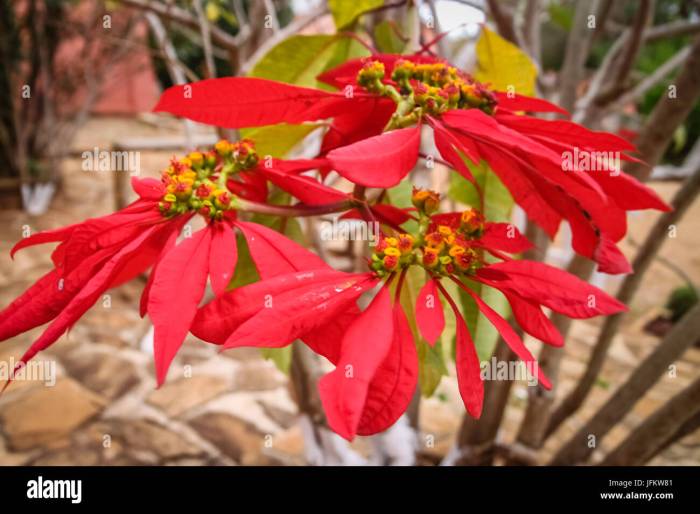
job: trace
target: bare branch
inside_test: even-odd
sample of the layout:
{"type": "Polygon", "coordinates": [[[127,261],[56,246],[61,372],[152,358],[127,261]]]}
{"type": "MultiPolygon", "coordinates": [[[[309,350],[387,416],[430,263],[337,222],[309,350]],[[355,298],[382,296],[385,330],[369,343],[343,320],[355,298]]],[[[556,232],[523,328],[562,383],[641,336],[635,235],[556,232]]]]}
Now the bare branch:
{"type": "Polygon", "coordinates": [[[541,26],[540,21],[541,7],[540,0],[526,0],[522,29],[523,42],[529,55],[539,66],[541,62],[541,26]]]}
{"type": "Polygon", "coordinates": [[[653,11],[653,0],[642,0],[633,24],[627,37],[624,52],[618,61],[618,65],[614,71],[608,87],[601,91],[594,100],[595,104],[600,107],[607,105],[620,95],[625,89],[625,83],[635,62],[641,48],[645,27],[651,22],[653,11]]]}
{"type": "Polygon", "coordinates": [[[696,34],[700,32],[700,22],[693,22],[684,20],[680,20],[652,27],[646,30],[644,34],[644,43],[650,43],[655,42],[661,39],[677,37],[696,34]]]}
{"type": "MultiPolygon", "coordinates": [[[[200,24],[197,18],[185,10],[172,4],[166,5],[156,1],[150,0],[120,0],[123,4],[152,12],[164,18],[196,30],[200,30],[200,24]]],[[[247,32],[242,30],[235,36],[234,36],[215,26],[211,26],[211,37],[214,42],[228,49],[236,49],[248,36],[247,32]]]]}
{"type": "Polygon", "coordinates": [[[197,15],[202,41],[202,45],[204,56],[206,74],[206,78],[216,78],[216,69],[212,53],[211,28],[208,20],[205,15],[201,0],[193,0],[193,4],[197,15]]]}
{"type": "MultiPolygon", "coordinates": [[[[154,12],[146,12],[146,18],[155,36],[157,42],[159,46],[166,58],[166,65],[172,81],[175,84],[186,84],[186,79],[185,75],[178,63],[179,61],[174,46],[168,37],[167,33],[159,17],[154,12]]],[[[186,143],[189,148],[193,148],[193,125],[191,121],[187,119],[183,119],[186,143]]]]}
{"type": "MultiPolygon", "coordinates": [[[[635,272],[626,276],[617,295],[619,301],[626,304],[630,302],[638,290],[645,273],[650,267],[667,237],[668,228],[679,221],[693,202],[700,191],[700,166],[698,166],[693,176],[687,179],[674,198],[671,203],[673,210],[662,215],[649,232],[642,246],[638,251],[632,265],[635,272]]],[[[575,387],[555,410],[551,417],[547,431],[547,435],[552,433],[583,404],[599,375],[614,337],[626,317],[625,313],[619,313],[605,318],[604,323],[590,357],[584,374],[575,387]]]]}
{"type": "Polygon", "coordinates": [[[625,417],[645,392],[655,384],[670,365],[677,359],[695,342],[700,331],[700,304],[696,304],[672,329],[646,359],[636,368],[628,379],[579,431],[561,447],[549,463],[551,465],[572,465],[586,461],[595,450],[588,445],[589,436],[593,435],[599,443],[615,424],[625,417]]]}
{"type": "Polygon", "coordinates": [[[576,100],[576,91],[583,74],[585,64],[590,48],[589,42],[593,35],[593,31],[588,25],[588,17],[595,12],[592,5],[588,2],[577,2],[572,26],[567,41],[565,57],[560,72],[559,103],[566,111],[571,111],[576,100]]]}
{"type": "Polygon", "coordinates": [[[673,81],[673,90],[664,95],[659,101],[650,115],[635,142],[639,152],[647,163],[632,163],[624,170],[636,178],[643,180],[649,176],[653,167],[659,162],[672,138],[675,131],[686,119],[700,97],[700,36],[691,45],[690,53],[678,75],[673,81]]]}
{"type": "Polygon", "coordinates": [[[681,428],[687,422],[700,413],[700,377],[693,382],[652,414],[621,443],[607,455],[600,465],[607,466],[636,466],[643,465],[651,459],[681,428]]]}
{"type": "Polygon", "coordinates": [[[296,19],[258,47],[252,55],[244,62],[240,68],[240,74],[247,74],[259,60],[272,48],[290,35],[298,32],[303,28],[328,12],[327,6],[321,5],[305,16],[296,19]]]}
{"type": "Polygon", "coordinates": [[[623,107],[627,104],[638,101],[651,89],[663,81],[673,71],[683,63],[690,53],[690,47],[684,47],[673,56],[656,69],[653,73],[642,80],[631,90],[618,99],[612,108],[619,108],[623,107]]]}
{"type": "Polygon", "coordinates": [[[518,42],[514,27],[512,15],[508,12],[503,10],[502,7],[497,0],[487,0],[488,6],[497,28],[500,35],[512,43],[517,45],[518,42]]]}

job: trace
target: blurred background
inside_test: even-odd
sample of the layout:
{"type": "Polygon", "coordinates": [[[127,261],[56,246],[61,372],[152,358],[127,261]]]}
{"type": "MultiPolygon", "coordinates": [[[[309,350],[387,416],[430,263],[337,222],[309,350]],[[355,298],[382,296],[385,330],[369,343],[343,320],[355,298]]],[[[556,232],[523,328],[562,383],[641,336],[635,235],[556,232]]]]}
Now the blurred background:
{"type": "MultiPolygon", "coordinates": [[[[616,1],[316,0],[0,0],[0,309],[6,306],[51,267],[50,251],[42,246],[28,248],[10,260],[9,250],[22,236],[109,213],[132,200],[129,176],[158,176],[171,157],[237,134],[150,112],[164,87],[205,78],[250,74],[315,87],[315,74],[348,58],[369,53],[355,37],[384,52],[405,53],[426,49],[471,72],[478,64],[477,49],[485,24],[498,34],[498,44],[528,56],[537,70],[536,94],[559,103],[590,129],[613,131],[635,142],[649,167],[631,166],[625,170],[651,186],[677,210],[669,215],[648,211],[632,214],[623,249],[638,271],[633,279],[598,274],[571,254],[567,227],[549,248],[536,231],[528,229],[544,258],[622,297],[632,312],[620,318],[557,323],[568,341],[564,349],[543,348],[529,341],[556,386],[552,394],[522,382],[489,381],[483,418],[478,422],[465,418],[452,363],[421,367],[431,396],[417,394],[409,413],[386,433],[348,444],[326,429],[314,382],[329,366],[297,344],[288,352],[262,355],[256,348],[221,352],[191,336],[177,356],[166,384],[156,391],[153,373],[150,323],[138,316],[138,301],[146,277],[109,292],[56,344],[35,359],[43,364],[37,377],[15,381],[0,398],[0,465],[115,465],[496,464],[582,463],[700,465],[700,331],[697,324],[700,275],[700,204],[696,203],[700,169],[700,2],[694,0],[616,1]],[[280,70],[268,67],[274,50],[280,70]],[[302,62],[292,75],[285,64],[302,62]]],[[[306,132],[270,141],[271,154],[312,156],[318,149],[321,131],[306,132]]],[[[7,370],[41,332],[40,328],[0,344],[0,373],[7,370]]],[[[334,267],[351,270],[359,261],[357,243],[329,244],[324,253],[334,267]]],[[[444,191],[453,186],[449,173],[437,164],[434,170],[416,169],[412,181],[444,191]]],[[[481,358],[511,359],[496,335],[480,351],[481,358]]],[[[310,247],[317,243],[316,225],[306,221],[298,230],[310,247]]]]}

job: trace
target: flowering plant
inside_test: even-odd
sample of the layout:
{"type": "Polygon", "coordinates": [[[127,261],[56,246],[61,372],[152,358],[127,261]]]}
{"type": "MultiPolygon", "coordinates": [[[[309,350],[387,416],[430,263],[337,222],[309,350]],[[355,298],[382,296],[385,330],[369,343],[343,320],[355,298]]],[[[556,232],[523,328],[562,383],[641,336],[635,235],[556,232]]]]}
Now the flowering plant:
{"type": "Polygon", "coordinates": [[[633,145],[616,135],[592,131],[570,121],[541,119],[525,112],[566,113],[561,108],[538,98],[496,90],[440,59],[418,55],[376,54],[364,59],[352,59],[322,73],[317,80],[334,90],[303,87],[266,79],[245,77],[212,79],[165,90],[155,110],[218,126],[235,129],[329,120],[318,154],[314,159],[283,160],[257,154],[255,140],[220,141],[212,148],[172,160],[159,179],[134,179],[131,184],[139,199],[116,213],[52,231],[38,233],[19,242],[11,252],[34,244],[59,243],[52,255],[54,268],[0,313],[0,339],[6,339],[45,323],[51,323],[21,358],[23,363],[52,344],[90,308],[104,291],[151,270],[141,298],[140,312],[153,322],[156,379],[160,385],[188,332],[225,349],[243,346],[279,348],[299,339],[336,366],[318,384],[329,426],[346,439],[385,431],[406,409],[417,387],[419,373],[418,338],[433,346],[445,328],[443,300],[456,317],[455,358],[460,393],[470,416],[480,417],[484,392],[478,355],[462,310],[446,287],[451,284],[472,300],[517,356],[533,367],[541,385],[551,387],[518,333],[477,291],[483,285],[503,293],[521,330],[550,345],[564,344],[542,307],[576,319],[613,314],[626,308],[601,290],[548,264],[514,258],[532,245],[512,224],[487,218],[489,201],[473,167],[487,165],[531,220],[553,238],[563,220],[571,226],[573,251],[596,262],[603,273],[626,273],[632,270],[616,245],[625,235],[627,210],[668,208],[653,191],[623,173],[612,175],[562,170],[562,153],[579,149],[589,152],[620,152],[623,159],[632,160],[633,145]],[[322,258],[273,229],[249,220],[252,212],[289,218],[335,213],[379,223],[383,228],[362,272],[348,273],[332,269],[322,258]],[[395,204],[385,191],[401,183],[415,167],[428,133],[442,161],[477,191],[477,201],[460,212],[439,212],[444,204],[437,192],[413,188],[410,206],[395,204]],[[239,231],[252,257],[259,281],[235,288],[239,231]],[[401,301],[410,270],[421,270],[423,279],[415,303],[401,301]],[[355,186],[351,194],[332,187],[325,180],[333,171],[355,186]],[[205,227],[178,241],[179,233],[194,216],[202,217],[205,227]],[[273,202],[270,184],[299,201],[291,205],[273,202]],[[215,298],[201,305],[209,281],[215,298]],[[358,299],[374,294],[367,308],[360,309],[358,299]],[[365,194],[368,188],[381,190],[372,200],[365,194]],[[304,174],[319,169],[318,177],[304,174]]]}

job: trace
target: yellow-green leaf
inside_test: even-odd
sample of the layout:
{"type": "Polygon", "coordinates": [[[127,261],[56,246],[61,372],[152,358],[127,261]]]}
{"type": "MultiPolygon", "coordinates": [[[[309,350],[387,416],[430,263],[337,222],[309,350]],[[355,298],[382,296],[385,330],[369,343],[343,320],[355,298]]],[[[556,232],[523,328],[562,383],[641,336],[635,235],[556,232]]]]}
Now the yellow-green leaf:
{"type": "Polygon", "coordinates": [[[483,27],[476,48],[477,60],[475,78],[481,82],[490,83],[493,89],[531,96],[535,94],[535,83],[537,75],[537,70],[535,65],[529,57],[519,48],[486,27],[483,27]]]}
{"type": "Polygon", "coordinates": [[[384,2],[383,0],[328,0],[328,4],[334,19],[337,30],[345,29],[355,21],[358,17],[366,12],[382,6],[384,2]]]}
{"type": "MultiPolygon", "coordinates": [[[[469,168],[484,194],[484,215],[489,221],[500,222],[506,222],[510,220],[511,212],[514,202],[509,192],[496,175],[483,160],[478,166],[473,165],[468,159],[463,159],[469,168]]],[[[465,320],[471,332],[480,360],[487,360],[491,354],[497,341],[499,334],[483,314],[479,311],[475,301],[466,293],[460,289],[459,295],[465,320]]],[[[449,195],[453,200],[472,207],[479,208],[479,196],[474,185],[460,175],[452,173],[449,195]]],[[[466,284],[480,296],[482,300],[504,317],[510,315],[510,309],[506,298],[498,290],[470,281],[466,284]]],[[[490,256],[486,255],[484,259],[489,260],[490,256]]]]}
{"type": "Polygon", "coordinates": [[[242,137],[252,139],[255,143],[257,153],[262,156],[284,157],[290,151],[303,139],[316,129],[322,126],[321,124],[308,123],[297,125],[282,124],[246,129],[242,129],[241,132],[242,137]]]}
{"type": "Polygon", "coordinates": [[[248,74],[253,77],[263,78],[309,87],[316,87],[317,83],[316,78],[325,68],[328,61],[333,57],[338,43],[345,38],[333,35],[294,35],[277,44],[260,59],[248,74]]]}
{"type": "Polygon", "coordinates": [[[398,54],[402,53],[406,45],[402,40],[397,33],[396,23],[391,20],[385,20],[377,24],[374,30],[374,39],[379,50],[383,53],[389,53],[398,54]]]}

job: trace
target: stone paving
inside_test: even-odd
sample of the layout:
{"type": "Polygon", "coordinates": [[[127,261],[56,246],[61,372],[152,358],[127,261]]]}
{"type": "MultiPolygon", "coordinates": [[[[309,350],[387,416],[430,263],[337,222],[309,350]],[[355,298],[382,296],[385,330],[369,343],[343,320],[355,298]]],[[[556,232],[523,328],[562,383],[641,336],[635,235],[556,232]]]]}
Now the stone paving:
{"type": "MultiPolygon", "coordinates": [[[[220,353],[211,345],[189,338],[174,362],[165,386],[156,390],[150,349],[139,346],[150,329],[148,321],[138,318],[138,301],[143,282],[135,281],[110,292],[109,302],[100,302],[50,349],[40,354],[37,359],[55,367],[56,381],[51,387],[38,380],[17,380],[0,398],[0,465],[304,465],[302,433],[286,376],[251,348],[220,353]]],[[[106,173],[80,171],[80,160],[67,160],[63,188],[48,214],[34,220],[17,211],[0,211],[0,308],[5,306],[50,266],[49,253],[44,247],[27,248],[11,261],[7,252],[26,224],[34,230],[50,229],[111,210],[110,177],[106,173]]],[[[679,280],[664,268],[656,266],[640,300],[634,303],[633,320],[615,340],[602,377],[582,411],[555,434],[542,453],[544,459],[607,399],[611,391],[655,345],[657,338],[642,333],[643,322],[658,312],[656,305],[679,280]]],[[[420,415],[422,440],[435,442],[423,450],[436,462],[448,452],[463,412],[454,376],[445,378],[436,396],[422,401],[420,415]]],[[[606,450],[622,440],[628,431],[700,372],[700,349],[693,348],[677,364],[677,377],[664,377],[602,444],[606,450]]],[[[563,366],[561,391],[569,390],[583,370],[600,322],[576,323],[563,366]]],[[[162,135],[164,129],[134,120],[93,120],[81,134],[77,145],[89,148],[119,134],[162,135]]],[[[657,457],[653,464],[700,465],[700,433],[695,432],[657,457]]],[[[679,231],[685,242],[672,241],[664,252],[688,255],[686,268],[694,280],[700,280],[700,234],[681,224],[679,231]]],[[[500,438],[512,441],[522,414],[527,392],[525,384],[516,384],[500,438]]],[[[36,330],[0,344],[0,363],[17,359],[41,331],[36,330]]],[[[156,172],[170,155],[156,152],[141,154],[141,167],[156,172]]],[[[631,222],[640,235],[652,219],[639,217],[631,222]]],[[[698,220],[698,205],[685,218],[698,220]]],[[[667,198],[673,188],[661,191],[667,198]]],[[[364,452],[362,440],[356,446],[364,452]]]]}

